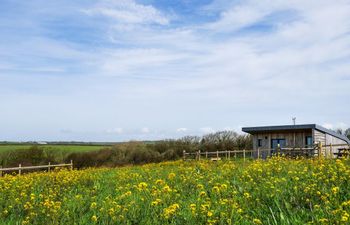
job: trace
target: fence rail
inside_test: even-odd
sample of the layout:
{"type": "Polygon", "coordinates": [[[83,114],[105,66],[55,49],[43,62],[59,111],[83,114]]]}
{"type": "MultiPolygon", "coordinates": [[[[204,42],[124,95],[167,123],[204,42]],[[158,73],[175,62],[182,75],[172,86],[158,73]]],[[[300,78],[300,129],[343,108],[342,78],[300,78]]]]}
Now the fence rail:
{"type": "Polygon", "coordinates": [[[18,171],[18,175],[21,175],[22,171],[25,170],[29,170],[42,169],[47,168],[48,172],[50,172],[51,168],[62,167],[69,167],[72,171],[73,167],[73,162],[71,159],[70,163],[62,164],[51,164],[50,161],[48,165],[30,166],[26,166],[22,167],[20,163],[18,167],[2,168],[0,165],[0,177],[2,177],[3,173],[3,172],[10,171],[18,171]]]}
{"type": "Polygon", "coordinates": [[[275,155],[303,156],[310,157],[319,157],[323,156],[327,158],[332,158],[342,156],[348,156],[350,153],[350,145],[345,144],[323,145],[322,147],[322,143],[318,143],[311,147],[299,148],[301,147],[288,147],[282,148],[279,146],[275,149],[261,149],[259,148],[255,150],[233,150],[205,152],[200,151],[194,152],[189,152],[183,151],[183,159],[185,160],[194,156],[194,159],[200,160],[202,156],[216,160],[222,159],[220,157],[228,159],[235,158],[239,156],[245,160],[247,158],[266,158],[275,155]],[[345,148],[338,148],[343,147],[345,148]]]}
{"type": "Polygon", "coordinates": [[[323,147],[350,147],[350,145],[348,144],[325,144],[327,145],[323,145],[323,147]]]}

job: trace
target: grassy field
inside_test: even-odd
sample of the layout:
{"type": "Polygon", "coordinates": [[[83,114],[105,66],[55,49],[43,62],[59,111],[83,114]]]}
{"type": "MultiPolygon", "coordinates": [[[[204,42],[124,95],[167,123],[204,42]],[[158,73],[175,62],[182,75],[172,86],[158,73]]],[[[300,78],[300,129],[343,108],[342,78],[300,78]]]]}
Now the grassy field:
{"type": "Polygon", "coordinates": [[[38,165],[43,165],[49,162],[57,163],[61,163],[70,160],[66,158],[72,153],[88,153],[105,148],[108,146],[96,145],[31,145],[17,144],[1,145],[0,143],[0,166],[5,167],[10,167],[15,166],[21,164],[25,166],[38,165]]]}
{"type": "Polygon", "coordinates": [[[185,162],[179,161],[109,169],[105,168],[28,174],[23,176],[6,176],[0,179],[0,224],[7,224],[277,224],[350,224],[350,160],[299,159],[295,160],[280,158],[274,158],[264,161],[235,161],[219,162],[197,161],[185,162]]]}
{"type": "MultiPolygon", "coordinates": [[[[81,145],[37,145],[41,147],[41,148],[55,150],[59,151],[76,152],[80,152],[89,151],[98,150],[104,147],[105,146],[99,146],[81,145]]],[[[34,145],[21,145],[11,144],[9,145],[0,145],[0,152],[17,150],[21,150],[28,149],[34,145]]]]}

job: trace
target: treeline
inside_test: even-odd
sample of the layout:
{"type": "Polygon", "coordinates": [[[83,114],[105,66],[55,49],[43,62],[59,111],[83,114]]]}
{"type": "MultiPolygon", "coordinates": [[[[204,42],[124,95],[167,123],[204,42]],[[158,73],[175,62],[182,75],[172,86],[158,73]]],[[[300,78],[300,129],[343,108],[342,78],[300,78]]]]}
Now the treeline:
{"type": "Polygon", "coordinates": [[[68,162],[72,159],[76,168],[95,167],[106,166],[111,167],[132,164],[139,164],[164,161],[181,159],[183,151],[190,152],[195,152],[199,150],[203,152],[208,151],[235,150],[236,149],[252,149],[252,141],[250,135],[241,135],[231,131],[223,131],[206,135],[202,137],[192,136],[184,137],[180,139],[172,140],[166,140],[151,142],[132,142],[122,143],[108,147],[104,147],[96,151],[78,152],[68,153],[70,152],[57,151],[53,148],[45,148],[45,146],[35,145],[28,149],[24,150],[16,150],[0,153],[0,164],[4,167],[23,165],[36,165],[45,164],[49,162],[54,163],[68,162]]]}
{"type": "Polygon", "coordinates": [[[349,139],[350,139],[350,128],[344,130],[340,128],[334,131],[337,132],[337,133],[345,136],[349,139]]]}

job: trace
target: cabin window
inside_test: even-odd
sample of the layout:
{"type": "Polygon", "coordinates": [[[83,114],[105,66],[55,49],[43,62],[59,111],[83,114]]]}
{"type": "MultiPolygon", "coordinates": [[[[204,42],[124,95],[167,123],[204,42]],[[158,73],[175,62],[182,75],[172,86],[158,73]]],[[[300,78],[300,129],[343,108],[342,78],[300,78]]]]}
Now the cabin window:
{"type": "Polygon", "coordinates": [[[279,146],[281,148],[285,147],[286,145],[286,139],[271,139],[271,148],[274,149],[275,149],[279,146]]]}
{"type": "Polygon", "coordinates": [[[258,147],[262,147],[262,139],[258,139],[258,147]]]}
{"type": "Polygon", "coordinates": [[[306,147],[311,147],[313,145],[312,136],[306,136],[305,139],[305,143],[306,147]]]}

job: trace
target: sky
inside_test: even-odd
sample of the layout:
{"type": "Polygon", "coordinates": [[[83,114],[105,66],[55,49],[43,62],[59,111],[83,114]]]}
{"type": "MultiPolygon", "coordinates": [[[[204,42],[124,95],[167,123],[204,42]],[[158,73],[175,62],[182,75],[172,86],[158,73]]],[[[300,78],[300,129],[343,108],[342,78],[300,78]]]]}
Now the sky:
{"type": "Polygon", "coordinates": [[[1,0],[0,9],[0,140],[15,141],[108,141],[153,140],[203,134],[223,130],[233,130],[239,132],[243,126],[277,125],[292,124],[292,117],[296,117],[297,124],[316,123],[332,129],[350,127],[350,2],[346,0],[273,0],[109,0],[29,0],[1,0]]]}

